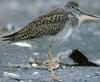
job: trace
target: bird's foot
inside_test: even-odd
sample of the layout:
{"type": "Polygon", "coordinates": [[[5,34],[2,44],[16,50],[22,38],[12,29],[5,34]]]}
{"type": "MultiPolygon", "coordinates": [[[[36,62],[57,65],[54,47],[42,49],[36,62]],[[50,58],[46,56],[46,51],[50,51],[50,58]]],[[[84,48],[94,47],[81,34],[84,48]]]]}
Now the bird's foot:
{"type": "Polygon", "coordinates": [[[55,72],[52,66],[53,65],[50,65],[51,69],[51,76],[52,80],[57,81],[63,81],[63,78],[61,77],[57,77],[55,72]]]}
{"type": "Polygon", "coordinates": [[[51,78],[55,81],[63,81],[63,78],[62,77],[52,76],[51,78]]]}

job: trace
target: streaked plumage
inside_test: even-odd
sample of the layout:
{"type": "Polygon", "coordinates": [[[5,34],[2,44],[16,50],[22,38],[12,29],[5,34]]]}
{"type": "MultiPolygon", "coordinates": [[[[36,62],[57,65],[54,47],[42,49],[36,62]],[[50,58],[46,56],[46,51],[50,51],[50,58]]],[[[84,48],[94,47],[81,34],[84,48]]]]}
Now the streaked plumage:
{"type": "Polygon", "coordinates": [[[4,41],[16,42],[29,39],[36,39],[40,41],[42,40],[40,39],[44,39],[44,44],[46,44],[45,42],[48,42],[49,47],[48,50],[48,56],[49,64],[51,71],[52,77],[54,80],[58,80],[58,79],[55,74],[53,70],[53,63],[51,49],[51,45],[53,45],[52,42],[59,44],[66,40],[69,37],[73,30],[74,29],[80,25],[81,19],[82,17],[82,20],[87,20],[87,19],[89,20],[93,19],[93,20],[97,19],[97,17],[89,14],[84,13],[84,12],[79,9],[79,4],[75,1],[69,1],[65,7],[63,8],[59,8],[51,11],[44,15],[38,17],[31,22],[23,28],[17,32],[14,33],[10,35],[4,36],[2,37],[4,41]],[[85,17],[85,19],[84,19],[83,14],[85,17]]]}
{"type": "Polygon", "coordinates": [[[62,42],[68,38],[74,28],[79,26],[80,22],[84,21],[85,20],[96,20],[97,18],[98,17],[88,14],[87,14],[80,10],[79,5],[76,1],[69,1],[65,7],[63,8],[58,8],[51,11],[44,15],[38,17],[31,22],[23,28],[17,32],[14,33],[6,36],[1,37],[5,39],[2,40],[12,42],[16,42],[29,39],[37,39],[41,40],[39,38],[47,39],[48,42],[48,40],[51,41],[49,40],[54,41],[52,40],[57,41],[61,41],[59,42],[63,41],[62,42]]]}
{"type": "Polygon", "coordinates": [[[66,35],[70,28],[74,28],[79,22],[79,21],[78,17],[74,14],[68,11],[64,8],[60,8],[53,10],[49,12],[45,15],[38,17],[31,22],[23,28],[17,32],[13,33],[13,34],[2,37],[2,38],[6,38],[4,40],[6,41],[15,42],[23,40],[30,39],[39,38],[47,36],[48,38],[46,39],[50,39],[52,40],[57,37],[58,40],[60,39],[58,38],[64,39],[60,37],[59,38],[60,34],[62,35],[60,36],[65,35],[66,35]],[[61,34],[66,28],[66,34],[65,32],[63,33],[61,34]],[[55,35],[56,37],[54,37],[55,35]]]}

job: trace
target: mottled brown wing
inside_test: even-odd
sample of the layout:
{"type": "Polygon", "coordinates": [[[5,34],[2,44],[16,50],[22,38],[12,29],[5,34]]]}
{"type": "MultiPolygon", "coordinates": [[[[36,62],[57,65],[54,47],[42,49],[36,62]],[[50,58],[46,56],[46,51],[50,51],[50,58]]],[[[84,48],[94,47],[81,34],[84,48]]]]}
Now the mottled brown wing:
{"type": "Polygon", "coordinates": [[[55,35],[60,31],[62,30],[65,24],[67,19],[68,19],[67,14],[67,12],[65,10],[61,9],[57,9],[53,10],[45,15],[39,17],[34,20],[27,25],[23,28],[17,32],[14,33],[10,35],[5,36],[1,37],[4,38],[5,42],[6,41],[14,42],[27,39],[35,38],[38,38],[44,36],[55,35]]]}

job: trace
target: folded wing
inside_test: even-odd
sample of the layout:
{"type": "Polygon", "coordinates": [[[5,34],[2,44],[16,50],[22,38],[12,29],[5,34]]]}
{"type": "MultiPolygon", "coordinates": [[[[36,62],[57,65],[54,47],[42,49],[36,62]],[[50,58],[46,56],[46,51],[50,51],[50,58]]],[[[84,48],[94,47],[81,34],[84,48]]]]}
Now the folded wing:
{"type": "Polygon", "coordinates": [[[37,38],[44,36],[50,36],[55,35],[60,31],[63,29],[67,19],[68,19],[67,14],[67,12],[65,10],[61,9],[57,8],[59,9],[56,9],[51,11],[45,15],[39,17],[35,19],[23,28],[17,32],[14,33],[6,36],[1,37],[3,38],[3,41],[15,42],[28,39],[37,38]]]}

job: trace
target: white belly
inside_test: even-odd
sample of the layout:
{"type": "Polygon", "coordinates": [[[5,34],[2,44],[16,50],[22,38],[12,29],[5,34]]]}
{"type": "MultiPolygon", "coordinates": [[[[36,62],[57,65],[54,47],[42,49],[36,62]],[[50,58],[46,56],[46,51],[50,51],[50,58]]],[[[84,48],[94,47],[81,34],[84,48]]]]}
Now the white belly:
{"type": "Polygon", "coordinates": [[[65,42],[67,38],[72,34],[73,28],[66,28],[64,29],[56,35],[55,36],[51,36],[50,35],[49,40],[52,44],[53,41],[53,44],[58,43],[56,44],[60,44],[64,42],[64,40],[65,42]]]}

